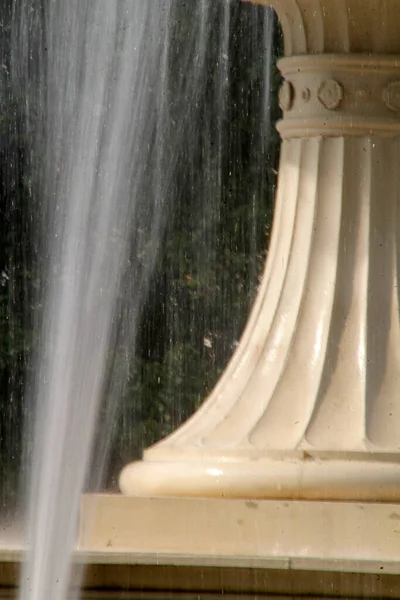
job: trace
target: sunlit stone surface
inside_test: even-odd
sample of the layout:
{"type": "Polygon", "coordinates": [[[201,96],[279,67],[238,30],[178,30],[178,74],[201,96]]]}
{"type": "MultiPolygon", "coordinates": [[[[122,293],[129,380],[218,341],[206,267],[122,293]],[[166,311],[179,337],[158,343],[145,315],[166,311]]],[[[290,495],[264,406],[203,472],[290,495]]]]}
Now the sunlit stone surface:
{"type": "Polygon", "coordinates": [[[398,284],[399,266],[400,185],[397,178],[400,159],[400,78],[400,6],[397,0],[365,3],[358,0],[277,0],[269,2],[279,14],[285,35],[285,58],[279,63],[286,80],[279,96],[285,117],[278,126],[283,139],[274,234],[264,277],[249,323],[238,350],[217,387],[198,413],[173,435],[145,452],[143,462],[127,466],[121,475],[121,489],[125,494],[281,498],[400,500],[400,338],[398,284]]]}

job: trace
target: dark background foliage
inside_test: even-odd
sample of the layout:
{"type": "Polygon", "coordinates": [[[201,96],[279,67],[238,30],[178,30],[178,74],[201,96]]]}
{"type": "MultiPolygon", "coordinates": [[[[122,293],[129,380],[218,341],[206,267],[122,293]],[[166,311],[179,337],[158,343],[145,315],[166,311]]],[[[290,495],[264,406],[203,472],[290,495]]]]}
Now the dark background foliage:
{"type": "MultiPolygon", "coordinates": [[[[182,82],[185,77],[182,48],[192,24],[192,2],[175,0],[172,16],[172,39],[169,57],[169,97],[172,122],[190,110],[190,128],[184,133],[173,173],[175,200],[167,218],[162,246],[140,322],[136,352],[125,384],[119,417],[115,422],[109,463],[104,485],[114,490],[118,472],[125,463],[140,455],[143,449],[173,430],[195,410],[211,390],[237,345],[256,292],[266,255],[271,226],[280,141],[273,126],[279,115],[276,92],[280,79],[274,59],[269,65],[266,49],[271,21],[265,9],[235,0],[230,1],[229,39],[224,82],[219,77],[224,15],[220,4],[215,1],[214,27],[207,33],[206,77],[192,107],[188,93],[182,93],[182,82]],[[265,91],[267,69],[271,69],[269,92],[265,91]]],[[[31,350],[34,346],[33,324],[38,305],[35,292],[40,275],[32,234],[32,169],[22,117],[23,99],[12,96],[9,83],[10,61],[9,43],[12,1],[6,0],[0,8],[0,421],[0,503],[3,508],[16,505],[19,477],[23,462],[23,430],[28,408],[23,396],[29,376],[31,350]]],[[[281,33],[275,22],[273,28],[273,57],[281,52],[281,33]]]]}

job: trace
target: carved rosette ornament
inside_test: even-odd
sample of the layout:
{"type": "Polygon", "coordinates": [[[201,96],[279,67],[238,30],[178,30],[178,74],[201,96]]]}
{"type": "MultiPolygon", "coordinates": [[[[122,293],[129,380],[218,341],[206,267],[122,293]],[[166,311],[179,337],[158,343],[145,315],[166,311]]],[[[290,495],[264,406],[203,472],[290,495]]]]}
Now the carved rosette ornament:
{"type": "Polygon", "coordinates": [[[284,111],[288,111],[292,108],[294,99],[294,92],[292,84],[288,81],[284,81],[279,91],[279,100],[280,108],[284,111]]]}
{"type": "Polygon", "coordinates": [[[323,106],[330,110],[337,109],[340,105],[343,98],[343,89],[341,84],[337,81],[333,79],[323,80],[318,90],[318,99],[323,106]]]}
{"type": "Polygon", "coordinates": [[[263,280],[243,338],[223,377],[198,412],[171,436],[145,452],[143,461],[126,466],[120,477],[121,491],[134,495],[151,495],[366,500],[400,500],[400,177],[400,0],[269,0],[280,18],[285,38],[285,57],[278,63],[286,81],[279,94],[284,116],[278,127],[283,140],[273,236],[263,280]]]}

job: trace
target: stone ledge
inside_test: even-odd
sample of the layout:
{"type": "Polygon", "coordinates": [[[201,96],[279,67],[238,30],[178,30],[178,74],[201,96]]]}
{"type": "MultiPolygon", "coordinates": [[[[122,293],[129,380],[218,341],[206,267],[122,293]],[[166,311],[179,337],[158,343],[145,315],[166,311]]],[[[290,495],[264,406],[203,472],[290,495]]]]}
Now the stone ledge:
{"type": "Polygon", "coordinates": [[[83,498],[77,557],[90,559],[85,579],[86,589],[125,589],[174,591],[175,597],[178,593],[196,593],[203,599],[212,594],[255,594],[291,599],[306,596],[316,599],[329,596],[340,598],[400,598],[400,504],[388,504],[325,502],[220,500],[214,499],[136,498],[116,496],[87,496],[83,498]]]}
{"type": "MultiPolygon", "coordinates": [[[[88,563],[84,578],[85,598],[116,597],[121,593],[151,591],[152,596],[173,591],[175,597],[186,594],[196,594],[201,598],[209,598],[216,594],[258,594],[292,599],[301,596],[355,598],[400,598],[400,504],[388,504],[324,502],[178,499],[156,499],[136,498],[113,495],[83,497],[78,543],[75,558],[76,563],[88,563]]],[[[11,598],[18,583],[21,548],[0,548],[0,589],[11,598]]]]}
{"type": "Polygon", "coordinates": [[[327,502],[222,500],[212,499],[133,498],[115,495],[100,495],[83,497],[77,556],[87,554],[91,562],[125,564],[134,559],[136,564],[150,564],[237,567],[370,573],[400,574],[400,504],[327,502]]]}

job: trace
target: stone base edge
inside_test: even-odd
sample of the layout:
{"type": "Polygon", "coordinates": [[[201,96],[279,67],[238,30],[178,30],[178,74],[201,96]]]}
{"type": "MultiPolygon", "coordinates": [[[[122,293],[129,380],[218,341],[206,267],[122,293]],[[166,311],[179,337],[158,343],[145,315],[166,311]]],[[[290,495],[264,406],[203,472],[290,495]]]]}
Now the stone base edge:
{"type": "MultiPolygon", "coordinates": [[[[220,594],[265,594],[269,597],[294,598],[306,595],[315,599],[325,597],[400,598],[400,504],[354,503],[337,502],[136,498],[117,495],[88,495],[83,498],[75,562],[86,565],[83,584],[85,590],[84,598],[116,598],[116,589],[125,595],[148,590],[162,594],[173,591],[176,598],[196,593],[196,598],[210,598],[220,594]]],[[[21,549],[0,549],[0,590],[14,598],[20,570],[21,549]]]]}
{"type": "Polygon", "coordinates": [[[115,495],[88,495],[83,497],[79,533],[78,554],[87,554],[98,562],[123,564],[132,561],[143,564],[160,564],[287,569],[369,573],[383,573],[400,574],[400,504],[341,502],[160,498],[138,498],[115,495]]]}

